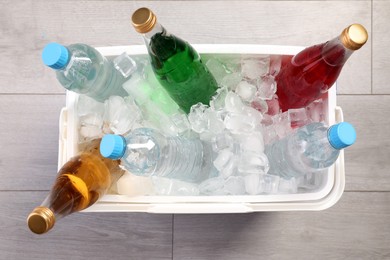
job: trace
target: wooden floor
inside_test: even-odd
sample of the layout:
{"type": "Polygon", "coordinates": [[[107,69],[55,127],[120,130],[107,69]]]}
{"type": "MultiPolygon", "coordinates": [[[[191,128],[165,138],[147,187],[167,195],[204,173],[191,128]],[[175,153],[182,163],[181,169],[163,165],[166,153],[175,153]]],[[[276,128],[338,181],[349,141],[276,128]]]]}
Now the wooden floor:
{"type": "Polygon", "coordinates": [[[0,250],[0,259],[235,259],[390,259],[390,29],[390,1],[209,1],[54,1],[48,0],[4,1],[0,2],[0,250]],[[328,210],[316,212],[275,212],[244,214],[208,215],[158,215],[142,213],[80,213],[62,219],[50,233],[38,237],[28,230],[25,220],[30,210],[44,199],[56,173],[57,161],[59,112],[65,103],[64,91],[56,81],[54,73],[43,66],[40,56],[43,45],[52,41],[68,44],[79,42],[97,46],[143,44],[130,23],[131,12],[142,5],[153,9],[161,22],[168,30],[192,43],[237,43],[295,45],[305,46],[323,42],[338,35],[345,26],[355,22],[363,24],[368,30],[370,38],[367,44],[350,58],[339,79],[337,103],[343,108],[345,119],[357,126],[358,142],[345,152],[346,188],[340,202],[328,210]]]}

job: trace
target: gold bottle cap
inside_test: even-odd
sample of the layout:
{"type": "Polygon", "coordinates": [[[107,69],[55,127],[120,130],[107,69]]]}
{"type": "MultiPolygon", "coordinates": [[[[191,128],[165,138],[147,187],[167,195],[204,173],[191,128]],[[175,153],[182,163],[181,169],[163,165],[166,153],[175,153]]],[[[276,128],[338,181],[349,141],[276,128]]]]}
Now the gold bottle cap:
{"type": "Polygon", "coordinates": [[[368,38],[368,34],[366,30],[362,25],[358,24],[353,24],[348,27],[344,29],[340,37],[343,44],[346,48],[353,50],[357,50],[361,48],[366,42],[368,38]]]}
{"type": "Polygon", "coordinates": [[[135,11],[132,16],[132,23],[136,31],[140,33],[146,33],[152,30],[156,23],[157,23],[157,19],[155,15],[150,9],[144,7],[135,11]]]}
{"type": "Polygon", "coordinates": [[[27,222],[29,227],[31,231],[37,234],[41,234],[45,233],[53,227],[55,222],[55,218],[54,214],[49,208],[43,207],[37,207],[30,213],[27,219],[27,222]]]}

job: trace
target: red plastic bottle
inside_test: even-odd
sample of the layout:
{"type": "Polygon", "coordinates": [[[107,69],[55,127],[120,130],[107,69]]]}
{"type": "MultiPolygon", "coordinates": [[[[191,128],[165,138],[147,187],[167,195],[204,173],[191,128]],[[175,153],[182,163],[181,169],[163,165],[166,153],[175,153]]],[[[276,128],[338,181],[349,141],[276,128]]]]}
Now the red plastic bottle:
{"type": "Polygon", "coordinates": [[[281,70],[276,77],[277,87],[277,95],[279,99],[279,103],[280,107],[283,112],[289,109],[305,107],[312,102],[320,98],[323,93],[327,92],[330,87],[334,84],[338,77],[344,64],[353,52],[361,47],[366,43],[368,36],[366,29],[361,24],[353,24],[344,29],[340,36],[333,39],[327,42],[309,47],[294,56],[284,56],[282,60],[281,70]]]}

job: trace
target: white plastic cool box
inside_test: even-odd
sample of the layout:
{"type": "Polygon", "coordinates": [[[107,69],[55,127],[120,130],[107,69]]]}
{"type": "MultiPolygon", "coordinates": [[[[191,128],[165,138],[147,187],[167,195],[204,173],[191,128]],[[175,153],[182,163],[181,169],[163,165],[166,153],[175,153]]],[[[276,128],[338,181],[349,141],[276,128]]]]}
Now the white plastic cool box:
{"type": "MultiPolygon", "coordinates": [[[[318,189],[295,194],[278,194],[227,196],[145,196],[133,197],[122,195],[107,194],[92,206],[84,211],[93,212],[138,212],[161,213],[240,213],[262,211],[286,211],[309,210],[321,210],[331,207],[339,200],[344,190],[345,183],[344,160],[344,154],[342,150],[335,164],[328,169],[327,174],[322,175],[322,184],[318,189]]],[[[66,106],[61,110],[60,121],[59,152],[58,167],[62,166],[65,162],[77,153],[78,127],[76,108],[78,95],[68,91],[66,97],[66,106]]],[[[302,47],[255,45],[216,45],[192,45],[201,54],[236,54],[293,55],[303,49],[302,47]]],[[[327,121],[329,125],[343,121],[343,116],[341,108],[336,106],[336,86],[333,86],[328,93],[327,104],[327,121]]],[[[130,55],[148,54],[145,46],[121,46],[96,48],[106,57],[114,57],[126,52],[130,55]]]]}

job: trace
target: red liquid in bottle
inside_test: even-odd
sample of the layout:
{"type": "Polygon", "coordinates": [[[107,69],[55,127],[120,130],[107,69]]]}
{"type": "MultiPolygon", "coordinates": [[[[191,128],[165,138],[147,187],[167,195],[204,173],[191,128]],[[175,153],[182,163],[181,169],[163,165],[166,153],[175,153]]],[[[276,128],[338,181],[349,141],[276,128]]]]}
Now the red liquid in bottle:
{"type": "Polygon", "coordinates": [[[332,41],[307,48],[294,56],[282,56],[282,63],[280,73],[276,76],[277,90],[276,94],[278,95],[280,107],[283,112],[291,108],[299,108],[304,107],[320,97],[324,93],[335,83],[346,60],[349,57],[344,46],[332,41]]]}

